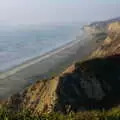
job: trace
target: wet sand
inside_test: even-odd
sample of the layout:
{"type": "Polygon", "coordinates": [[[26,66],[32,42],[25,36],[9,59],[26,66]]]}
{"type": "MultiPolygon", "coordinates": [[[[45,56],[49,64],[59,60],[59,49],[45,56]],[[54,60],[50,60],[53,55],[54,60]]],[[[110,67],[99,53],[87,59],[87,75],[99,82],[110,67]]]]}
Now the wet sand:
{"type": "Polygon", "coordinates": [[[31,84],[35,82],[37,80],[47,79],[51,77],[60,73],[61,71],[74,62],[75,62],[82,59],[86,56],[90,54],[97,46],[96,41],[89,37],[82,37],[82,35],[79,39],[69,43],[69,44],[62,46],[62,47],[49,52],[41,56],[35,58],[13,68],[5,72],[0,74],[0,99],[4,99],[16,93],[21,91],[31,84]]]}

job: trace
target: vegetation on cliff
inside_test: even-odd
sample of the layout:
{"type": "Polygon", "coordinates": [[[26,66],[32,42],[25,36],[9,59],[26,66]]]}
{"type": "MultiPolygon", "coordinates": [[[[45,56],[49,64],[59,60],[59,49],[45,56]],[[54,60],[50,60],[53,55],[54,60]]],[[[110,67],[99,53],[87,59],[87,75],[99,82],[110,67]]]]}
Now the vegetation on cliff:
{"type": "Polygon", "coordinates": [[[101,110],[103,111],[88,111],[75,113],[71,112],[68,114],[55,113],[54,112],[49,114],[34,115],[29,111],[25,110],[17,112],[14,112],[9,110],[5,107],[1,107],[3,108],[0,108],[0,120],[119,120],[120,118],[120,109],[119,107],[111,109],[112,110],[107,111],[101,110]]]}

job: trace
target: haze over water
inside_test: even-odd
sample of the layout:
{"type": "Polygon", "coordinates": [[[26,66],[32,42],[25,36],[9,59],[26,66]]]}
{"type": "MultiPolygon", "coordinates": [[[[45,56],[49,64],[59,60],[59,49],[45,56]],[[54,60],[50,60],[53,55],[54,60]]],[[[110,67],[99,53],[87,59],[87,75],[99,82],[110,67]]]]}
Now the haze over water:
{"type": "Polygon", "coordinates": [[[1,27],[0,30],[0,71],[3,71],[21,63],[26,60],[39,56],[45,53],[61,46],[71,41],[76,39],[76,36],[79,32],[80,34],[80,25],[75,25],[69,24],[71,25],[67,25],[49,26],[32,26],[14,27],[1,27]]]}

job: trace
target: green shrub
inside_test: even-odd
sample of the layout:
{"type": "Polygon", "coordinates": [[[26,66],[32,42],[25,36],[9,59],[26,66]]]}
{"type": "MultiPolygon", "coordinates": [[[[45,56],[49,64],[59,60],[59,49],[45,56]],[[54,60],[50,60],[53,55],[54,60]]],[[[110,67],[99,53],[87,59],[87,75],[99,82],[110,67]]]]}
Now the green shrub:
{"type": "Polygon", "coordinates": [[[26,110],[16,112],[12,111],[11,111],[6,107],[1,107],[0,110],[0,120],[120,120],[120,109],[119,107],[111,109],[112,110],[106,111],[88,111],[84,112],[72,113],[72,112],[66,115],[60,113],[56,113],[44,114],[37,116],[38,115],[34,116],[33,117],[32,113],[26,110]]]}

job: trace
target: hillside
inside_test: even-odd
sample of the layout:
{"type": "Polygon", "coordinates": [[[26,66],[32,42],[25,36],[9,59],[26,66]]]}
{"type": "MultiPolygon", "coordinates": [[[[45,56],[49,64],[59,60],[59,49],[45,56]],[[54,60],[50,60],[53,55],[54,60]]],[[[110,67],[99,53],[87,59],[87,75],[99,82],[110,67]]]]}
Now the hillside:
{"type": "Polygon", "coordinates": [[[10,108],[17,110],[21,108],[25,108],[30,110],[34,113],[43,113],[55,111],[55,112],[58,111],[62,112],[67,113],[71,111],[77,112],[80,111],[97,109],[101,109],[105,108],[106,109],[114,107],[119,105],[120,103],[120,93],[119,95],[120,89],[119,90],[120,80],[120,55],[119,57],[120,51],[120,22],[114,22],[109,25],[107,29],[107,37],[97,50],[93,52],[91,56],[89,56],[87,60],[80,62],[70,66],[69,68],[58,76],[49,80],[41,80],[37,82],[33,85],[27,88],[23,93],[17,94],[13,96],[8,100],[7,104],[8,104],[10,108]]]}
{"type": "Polygon", "coordinates": [[[99,48],[95,51],[93,53],[91,56],[94,57],[100,57],[109,56],[113,55],[120,54],[120,22],[115,22],[113,23],[108,26],[108,34],[107,32],[108,36],[107,37],[99,48]]]}
{"type": "Polygon", "coordinates": [[[85,25],[83,28],[86,32],[92,34],[97,34],[102,33],[104,33],[102,32],[107,33],[107,30],[110,23],[111,25],[111,23],[120,21],[120,17],[118,17],[116,18],[103,21],[94,22],[89,25],[85,25]]]}
{"type": "Polygon", "coordinates": [[[99,42],[104,39],[105,39],[108,33],[108,28],[111,23],[114,23],[120,21],[120,17],[112,19],[109,20],[103,21],[94,22],[89,25],[85,25],[83,28],[84,31],[89,35],[91,35],[97,38],[97,42],[99,42]]]}

